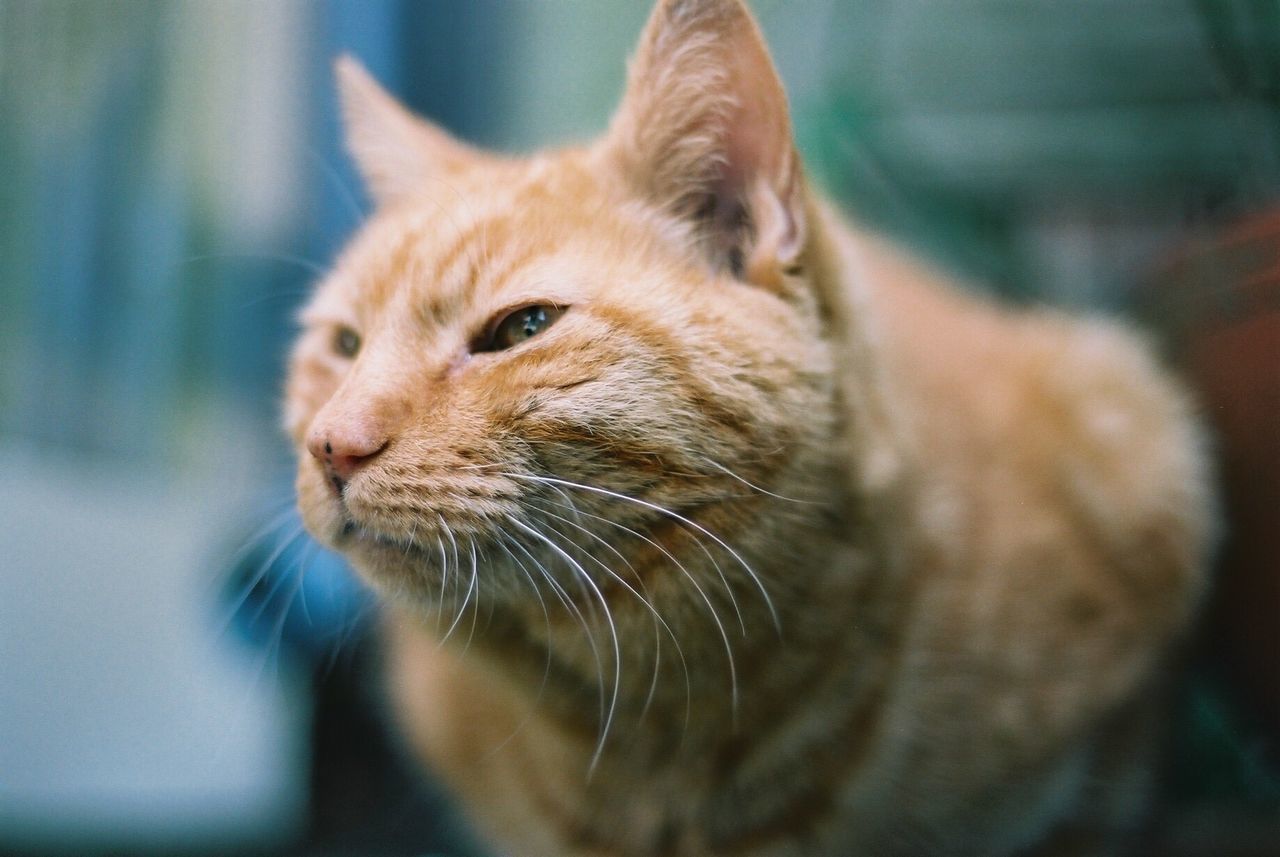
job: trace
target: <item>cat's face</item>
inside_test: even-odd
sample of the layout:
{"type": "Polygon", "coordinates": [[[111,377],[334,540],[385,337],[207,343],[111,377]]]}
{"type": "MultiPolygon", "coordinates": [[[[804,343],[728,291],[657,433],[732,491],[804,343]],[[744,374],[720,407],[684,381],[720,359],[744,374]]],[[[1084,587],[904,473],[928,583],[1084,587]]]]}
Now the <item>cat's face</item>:
{"type": "Polygon", "coordinates": [[[288,382],[286,423],[298,450],[297,491],[305,523],[320,540],[344,552],[380,589],[428,605],[472,595],[531,600],[531,585],[568,588],[576,576],[608,588],[623,579],[657,592],[708,565],[689,551],[707,554],[721,578],[734,563],[725,553],[766,535],[765,491],[798,491],[831,420],[828,358],[817,308],[804,286],[799,180],[789,154],[782,171],[743,162],[722,138],[703,142],[724,152],[688,152],[687,174],[721,156],[725,166],[705,175],[670,175],[693,128],[656,136],[654,110],[671,110],[664,93],[652,94],[644,64],[665,62],[643,44],[627,99],[610,135],[594,147],[521,160],[501,160],[475,153],[408,116],[353,65],[341,69],[353,148],[380,204],[306,308],[288,382]]]}

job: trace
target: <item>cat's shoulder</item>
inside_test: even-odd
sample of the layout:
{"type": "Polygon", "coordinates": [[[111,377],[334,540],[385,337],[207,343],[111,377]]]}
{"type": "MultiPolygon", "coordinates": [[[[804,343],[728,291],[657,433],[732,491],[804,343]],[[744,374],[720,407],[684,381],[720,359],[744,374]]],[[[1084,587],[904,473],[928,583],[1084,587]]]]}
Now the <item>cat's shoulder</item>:
{"type": "Polygon", "coordinates": [[[1186,479],[1202,462],[1204,452],[1195,405],[1187,389],[1159,360],[1153,343],[1129,326],[1112,319],[1074,315],[1057,309],[1010,307],[963,286],[880,239],[859,239],[874,306],[881,324],[880,339],[895,380],[918,407],[934,411],[955,430],[962,419],[999,444],[1056,461],[1061,468],[1081,467],[1080,480],[1102,480],[1130,473],[1136,482],[1186,479]]]}
{"type": "Polygon", "coordinates": [[[1067,503],[1063,507],[1086,527],[1126,568],[1147,570],[1165,584],[1199,593],[1200,581],[1190,579],[1204,567],[1204,552],[1212,537],[1214,511],[1207,486],[1211,481],[1208,444],[1191,391],[1159,361],[1152,344],[1129,328],[1110,320],[1072,318],[1057,312],[1035,312],[1023,318],[1018,351],[1022,358],[1018,400],[1028,417],[1024,443],[1047,484],[1067,503]]]}
{"type": "Polygon", "coordinates": [[[864,269],[883,330],[879,333],[891,377],[916,434],[917,453],[930,469],[967,486],[959,489],[997,516],[1023,520],[1037,507],[1072,531],[1090,533],[1103,564],[1120,563],[1161,575],[1192,575],[1211,536],[1213,515],[1208,490],[1209,457],[1194,401],[1182,383],[1161,364],[1150,341],[1127,326],[1110,319],[1077,316],[1054,309],[1009,307],[966,289],[879,239],[862,240],[864,269]],[[1164,554],[1167,562],[1152,562],[1154,552],[1164,554]]]}

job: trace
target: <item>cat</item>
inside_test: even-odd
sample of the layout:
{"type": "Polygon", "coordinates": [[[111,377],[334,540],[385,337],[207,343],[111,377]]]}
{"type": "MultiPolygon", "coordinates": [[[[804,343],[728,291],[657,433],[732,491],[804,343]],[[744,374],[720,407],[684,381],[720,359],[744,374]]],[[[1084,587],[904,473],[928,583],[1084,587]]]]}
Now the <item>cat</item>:
{"type": "Polygon", "coordinates": [[[336,64],[349,146],[377,207],[305,307],[286,386],[285,425],[298,450],[297,503],[311,533],[346,556],[386,603],[388,687],[409,745],[458,795],[477,831],[503,853],[522,855],[918,855],[1102,854],[1122,846],[1145,818],[1167,667],[1201,600],[1214,520],[1208,461],[1191,401],[1132,335],[1109,323],[999,307],[968,294],[884,240],[852,227],[808,184],[792,139],[787,101],[757,25],[740,0],[660,0],[643,32],[618,112],[596,143],[519,158],[478,151],[406,111],[349,57],[336,64]]]}

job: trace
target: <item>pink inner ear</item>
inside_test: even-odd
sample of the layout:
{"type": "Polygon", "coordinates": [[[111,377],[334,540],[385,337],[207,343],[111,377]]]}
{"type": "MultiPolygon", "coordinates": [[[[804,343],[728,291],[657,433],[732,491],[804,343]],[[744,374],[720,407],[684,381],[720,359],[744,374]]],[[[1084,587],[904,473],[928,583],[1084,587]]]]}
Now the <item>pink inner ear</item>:
{"type": "Polygon", "coordinates": [[[738,276],[771,261],[773,267],[792,265],[804,244],[803,198],[785,96],[757,26],[739,0],[714,0],[708,3],[662,3],[652,16],[631,71],[627,93],[609,136],[635,186],[664,207],[698,221],[704,246],[714,265],[728,265],[738,276]]]}
{"type": "Polygon", "coordinates": [[[755,208],[757,212],[757,254],[770,256],[780,265],[789,267],[797,261],[803,248],[805,230],[803,197],[793,179],[781,198],[771,187],[764,187],[756,196],[755,208]]]}
{"type": "Polygon", "coordinates": [[[699,211],[705,215],[705,227],[710,232],[709,243],[717,259],[723,260],[736,276],[749,275],[767,265],[790,266],[800,254],[804,237],[803,200],[797,181],[798,163],[786,124],[776,122],[776,115],[748,108],[735,111],[725,124],[722,141],[724,155],[722,167],[709,189],[710,201],[699,211]]]}

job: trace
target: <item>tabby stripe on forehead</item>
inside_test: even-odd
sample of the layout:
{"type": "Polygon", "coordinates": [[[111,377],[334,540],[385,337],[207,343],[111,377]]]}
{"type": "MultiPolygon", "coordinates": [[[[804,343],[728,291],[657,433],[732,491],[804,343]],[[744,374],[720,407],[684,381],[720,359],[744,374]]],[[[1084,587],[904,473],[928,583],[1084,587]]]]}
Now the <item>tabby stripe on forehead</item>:
{"type": "MultiPolygon", "coordinates": [[[[526,265],[534,258],[548,251],[548,247],[538,247],[531,244],[526,247],[514,249],[508,257],[501,259],[501,267],[497,266],[496,262],[491,262],[495,269],[488,272],[483,281],[483,287],[490,291],[495,291],[503,286],[512,275],[526,265]]],[[[481,281],[477,280],[477,288],[481,288],[481,281]]]]}
{"type": "Polygon", "coordinates": [[[458,235],[436,264],[428,282],[433,292],[426,310],[427,317],[438,319],[444,315],[444,310],[454,299],[458,292],[465,293],[470,291],[481,268],[492,263],[494,246],[503,246],[509,239],[505,219],[492,220],[484,218],[478,218],[460,230],[458,235]],[[457,290],[445,293],[444,289],[457,290]]]}
{"type": "MultiPolygon", "coordinates": [[[[509,252],[504,256],[491,256],[487,261],[483,287],[491,291],[501,288],[512,274],[538,256],[545,255],[555,249],[547,243],[546,236],[538,238],[526,234],[517,235],[512,233],[513,221],[508,217],[499,217],[490,222],[501,229],[500,238],[496,243],[509,252]]],[[[539,205],[556,199],[543,183],[533,182],[517,189],[503,207],[520,211],[536,210],[539,205]]],[[[477,288],[481,288],[481,282],[477,276],[477,288]]]]}
{"type": "Polygon", "coordinates": [[[421,241],[421,233],[415,230],[406,232],[385,257],[379,261],[372,274],[362,281],[362,286],[366,291],[368,299],[375,305],[385,305],[396,290],[398,284],[409,272],[413,263],[414,250],[418,247],[421,241]]]}
{"type": "MultiPolygon", "coordinates": [[[[463,293],[491,292],[502,286],[515,270],[526,264],[541,248],[531,244],[521,245],[512,231],[512,222],[505,218],[476,221],[450,248],[436,269],[432,282],[435,287],[455,289],[463,293]]],[[[443,306],[455,296],[456,292],[439,294],[432,299],[428,314],[438,317],[443,306]]]]}
{"type": "MultiPolygon", "coordinates": [[[[491,261],[489,270],[483,282],[484,287],[491,291],[499,290],[513,274],[534,259],[555,251],[557,247],[547,240],[548,236],[540,237],[537,241],[531,236],[519,236],[525,240],[519,243],[515,235],[508,235],[504,243],[512,250],[507,256],[491,261]]],[[[501,223],[508,228],[512,225],[505,220],[501,223]]]]}
{"type": "MultiPolygon", "coordinates": [[[[474,242],[478,233],[487,228],[488,224],[484,219],[478,219],[471,222],[465,227],[460,227],[454,240],[447,250],[443,253],[432,271],[430,279],[433,284],[439,284],[448,280],[453,268],[464,252],[471,249],[470,245],[474,242]]],[[[467,261],[472,265],[476,264],[474,254],[468,254],[467,261]]]]}

